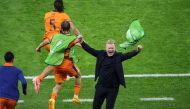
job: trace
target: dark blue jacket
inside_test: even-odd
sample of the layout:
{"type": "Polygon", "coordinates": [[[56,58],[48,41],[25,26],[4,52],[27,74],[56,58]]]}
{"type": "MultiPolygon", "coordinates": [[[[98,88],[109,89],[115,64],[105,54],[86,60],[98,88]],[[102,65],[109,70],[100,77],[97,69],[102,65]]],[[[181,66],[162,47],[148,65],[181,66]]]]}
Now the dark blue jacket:
{"type": "MultiPolygon", "coordinates": [[[[119,83],[125,87],[126,87],[124,75],[123,71],[122,62],[133,57],[134,56],[135,56],[140,52],[136,50],[134,50],[132,51],[127,53],[115,52],[113,56],[113,57],[115,60],[115,69],[117,76],[119,80],[119,83]]],[[[80,45],[82,45],[83,49],[89,53],[97,58],[96,64],[95,75],[95,82],[99,76],[99,75],[101,64],[105,56],[106,55],[107,55],[106,51],[104,50],[96,50],[92,48],[87,44],[84,42],[80,45]]]]}
{"type": "Polygon", "coordinates": [[[26,90],[27,84],[27,83],[22,73],[22,70],[19,69],[14,66],[0,66],[0,98],[6,98],[14,100],[16,100],[16,102],[19,98],[20,93],[19,95],[18,84],[18,80],[20,80],[22,84],[23,91],[26,90]]]}

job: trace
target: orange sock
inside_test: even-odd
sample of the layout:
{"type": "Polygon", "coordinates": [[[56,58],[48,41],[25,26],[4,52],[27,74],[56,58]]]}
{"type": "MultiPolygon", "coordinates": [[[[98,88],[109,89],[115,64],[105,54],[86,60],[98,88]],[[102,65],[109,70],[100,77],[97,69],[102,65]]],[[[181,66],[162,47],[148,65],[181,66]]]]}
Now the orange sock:
{"type": "Polygon", "coordinates": [[[52,92],[51,96],[51,100],[52,99],[56,100],[57,96],[57,93],[52,92]]]}
{"type": "Polygon", "coordinates": [[[77,95],[79,94],[80,90],[80,85],[74,85],[74,94],[77,95]]]}

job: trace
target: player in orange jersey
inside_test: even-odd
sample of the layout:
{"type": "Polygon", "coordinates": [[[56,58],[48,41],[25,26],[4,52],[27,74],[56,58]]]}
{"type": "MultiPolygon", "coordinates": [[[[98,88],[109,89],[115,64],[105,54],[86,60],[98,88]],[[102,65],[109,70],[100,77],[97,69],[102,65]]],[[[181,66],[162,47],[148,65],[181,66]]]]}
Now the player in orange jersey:
{"type": "MultiPolygon", "coordinates": [[[[80,34],[79,30],[75,27],[68,14],[64,12],[64,8],[63,1],[61,0],[55,0],[54,2],[54,6],[55,10],[53,11],[47,12],[45,15],[44,19],[45,25],[44,24],[45,28],[45,34],[43,39],[45,40],[46,38],[51,37],[56,34],[60,33],[61,27],[61,23],[64,21],[69,21],[71,28],[71,29],[76,36],[80,35],[80,34]]],[[[51,50],[49,48],[49,44],[45,46],[45,47],[47,51],[51,50]]]]}
{"type": "Polygon", "coordinates": [[[75,78],[74,91],[74,96],[72,100],[75,103],[80,103],[80,98],[79,100],[78,95],[80,91],[80,86],[81,80],[80,73],[75,67],[73,63],[75,60],[75,56],[74,49],[71,48],[82,39],[78,36],[70,35],[69,29],[70,31],[70,25],[68,21],[64,21],[61,25],[62,29],[60,34],[57,34],[52,37],[54,38],[49,38],[40,43],[38,47],[36,49],[39,53],[41,50],[41,48],[48,44],[50,44],[50,52],[48,56],[45,61],[46,64],[54,66],[54,75],[56,84],[52,91],[51,98],[48,103],[49,105],[49,109],[54,109],[54,105],[59,91],[61,90],[61,86],[64,82],[67,75],[76,77],[75,78]]]}
{"type": "MultiPolygon", "coordinates": [[[[48,12],[46,13],[44,18],[45,24],[45,30],[46,32],[43,38],[43,40],[47,40],[45,39],[52,37],[56,34],[59,34],[61,30],[61,23],[64,21],[68,21],[70,25],[71,30],[72,30],[75,35],[79,36],[80,34],[79,30],[75,27],[69,16],[64,12],[64,8],[63,1],[61,0],[55,0],[54,2],[54,6],[55,10],[50,12],[48,12]]],[[[48,75],[53,72],[53,66],[47,66],[42,73],[33,79],[33,81],[35,88],[36,92],[39,93],[40,87],[40,82],[48,75]]],[[[48,52],[50,51],[50,44],[47,44],[45,47],[48,52]]],[[[79,73],[80,72],[79,68],[75,65],[75,66],[79,73]]],[[[76,87],[75,85],[74,87],[76,87]]]]}

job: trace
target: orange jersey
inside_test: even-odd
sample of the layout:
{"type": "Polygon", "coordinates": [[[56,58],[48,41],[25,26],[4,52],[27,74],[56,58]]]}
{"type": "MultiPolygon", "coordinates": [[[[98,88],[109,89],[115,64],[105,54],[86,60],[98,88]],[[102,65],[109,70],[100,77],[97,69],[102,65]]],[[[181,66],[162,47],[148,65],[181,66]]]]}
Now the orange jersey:
{"type": "MultiPolygon", "coordinates": [[[[48,12],[46,13],[44,18],[45,26],[45,34],[43,38],[44,41],[46,38],[50,38],[54,36],[55,34],[59,34],[61,29],[61,23],[64,21],[71,21],[70,17],[64,12],[55,12],[51,11],[53,12],[48,12]]],[[[45,46],[46,49],[49,53],[50,48],[50,44],[49,44],[45,46]]]]}
{"type": "Polygon", "coordinates": [[[77,66],[75,65],[74,65],[73,61],[69,56],[70,52],[70,48],[75,45],[78,41],[78,39],[76,39],[70,43],[64,53],[64,58],[62,64],[58,66],[55,66],[54,69],[55,82],[58,83],[62,83],[67,77],[67,75],[72,76],[78,77],[79,76],[79,72],[80,72],[77,66]]]}
{"type": "Polygon", "coordinates": [[[76,39],[70,43],[64,53],[64,57],[69,57],[70,53],[70,48],[76,44],[79,40],[80,39],[76,39]]]}
{"type": "Polygon", "coordinates": [[[61,27],[61,23],[64,21],[71,21],[70,17],[64,12],[55,12],[51,11],[53,12],[48,12],[46,13],[44,18],[45,26],[45,32],[46,32],[44,36],[44,39],[50,37],[55,34],[60,33],[61,27]]]}
{"type": "Polygon", "coordinates": [[[79,75],[79,71],[75,65],[74,64],[72,60],[73,59],[68,58],[64,58],[63,63],[59,66],[55,66],[54,69],[54,73],[55,81],[56,83],[60,83],[64,82],[67,77],[67,75],[72,76],[78,77],[79,75]]]}

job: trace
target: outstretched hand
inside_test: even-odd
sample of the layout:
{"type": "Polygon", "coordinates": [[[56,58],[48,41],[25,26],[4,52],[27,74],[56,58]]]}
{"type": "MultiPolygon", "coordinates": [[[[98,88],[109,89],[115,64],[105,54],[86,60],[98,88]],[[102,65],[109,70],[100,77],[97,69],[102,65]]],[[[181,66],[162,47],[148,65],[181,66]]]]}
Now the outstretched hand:
{"type": "Polygon", "coordinates": [[[36,49],[37,52],[41,52],[41,50],[38,46],[36,49]]]}
{"type": "Polygon", "coordinates": [[[79,40],[78,44],[79,42],[81,44],[83,41],[84,40],[82,35],[78,35],[77,37],[79,40]]]}
{"type": "Polygon", "coordinates": [[[137,45],[137,50],[140,51],[144,48],[143,47],[142,45],[137,45]]]}
{"type": "Polygon", "coordinates": [[[27,95],[27,92],[25,88],[23,91],[24,96],[25,95],[27,95]]]}

